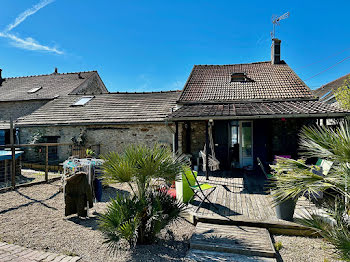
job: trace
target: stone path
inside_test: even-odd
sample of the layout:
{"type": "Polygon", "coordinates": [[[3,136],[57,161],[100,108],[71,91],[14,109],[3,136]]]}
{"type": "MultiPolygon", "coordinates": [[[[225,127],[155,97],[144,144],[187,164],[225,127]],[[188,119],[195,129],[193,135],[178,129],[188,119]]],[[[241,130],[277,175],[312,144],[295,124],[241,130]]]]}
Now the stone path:
{"type": "Polygon", "coordinates": [[[276,253],[268,231],[264,228],[249,227],[243,226],[221,225],[198,222],[195,231],[190,240],[190,251],[187,256],[188,259],[196,261],[240,261],[244,262],[253,261],[267,261],[271,262],[276,261],[275,257],[276,253]]]}
{"type": "Polygon", "coordinates": [[[54,253],[35,250],[27,248],[12,244],[9,244],[4,242],[0,242],[0,262],[40,262],[38,261],[47,262],[75,262],[80,260],[80,257],[76,256],[72,256],[62,255],[54,253]]]}

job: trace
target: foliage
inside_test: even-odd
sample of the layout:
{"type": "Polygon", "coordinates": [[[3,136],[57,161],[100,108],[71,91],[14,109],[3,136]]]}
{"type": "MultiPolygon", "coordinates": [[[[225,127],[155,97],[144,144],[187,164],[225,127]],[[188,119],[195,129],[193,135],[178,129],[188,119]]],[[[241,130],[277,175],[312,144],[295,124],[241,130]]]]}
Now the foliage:
{"type": "Polygon", "coordinates": [[[342,107],[345,109],[346,109],[350,110],[350,75],[346,80],[345,78],[343,85],[336,90],[334,91],[334,95],[337,101],[340,105],[342,107]]]}
{"type": "Polygon", "coordinates": [[[86,156],[91,157],[95,156],[95,152],[91,149],[89,148],[87,149],[86,150],[86,156]]]}
{"type": "Polygon", "coordinates": [[[106,238],[106,242],[111,250],[113,251],[119,248],[119,240],[124,239],[129,243],[130,247],[134,247],[137,243],[142,244],[148,244],[153,242],[157,234],[168,224],[179,217],[180,212],[184,211],[184,205],[178,202],[167,194],[165,191],[159,190],[161,191],[147,191],[144,198],[139,199],[136,195],[130,196],[125,196],[119,195],[109,203],[106,213],[100,216],[99,228],[106,238]]]}
{"type": "Polygon", "coordinates": [[[127,183],[132,190],[133,194],[129,196],[118,196],[110,203],[106,212],[100,218],[100,229],[106,237],[106,242],[112,251],[119,247],[119,242],[122,238],[127,241],[132,248],[138,243],[143,244],[152,243],[159,232],[170,222],[178,218],[180,213],[185,207],[163,191],[153,190],[151,185],[152,179],[158,178],[162,178],[166,181],[171,182],[175,180],[176,176],[182,172],[184,168],[188,168],[184,159],[180,157],[174,157],[169,148],[157,144],[152,147],[148,147],[144,145],[130,145],[120,154],[113,152],[103,157],[105,161],[102,167],[104,181],[108,183],[123,182],[127,183]]]}
{"type": "Polygon", "coordinates": [[[176,177],[182,170],[186,164],[184,159],[180,157],[175,158],[169,148],[157,144],[152,147],[149,147],[145,145],[131,145],[127,147],[123,153],[119,154],[115,152],[112,152],[107,155],[102,157],[105,161],[102,167],[104,172],[103,179],[108,183],[123,182],[127,183],[133,192],[137,194],[139,198],[143,198],[153,178],[162,178],[169,182],[175,181],[176,177]]]}
{"type": "Polygon", "coordinates": [[[275,250],[278,252],[279,251],[283,248],[283,245],[281,241],[278,241],[274,243],[275,250]]]}
{"type": "Polygon", "coordinates": [[[335,246],[340,257],[346,261],[350,261],[350,221],[348,200],[350,196],[348,192],[348,185],[350,185],[350,136],[348,124],[344,123],[335,128],[325,127],[304,127],[300,135],[300,146],[305,157],[314,157],[332,161],[333,163],[332,168],[326,176],[323,176],[321,172],[314,166],[305,165],[305,160],[279,159],[276,165],[272,166],[274,170],[273,191],[273,195],[280,201],[289,198],[296,198],[304,194],[313,195],[321,191],[326,193],[328,201],[325,201],[324,207],[327,212],[327,216],[317,213],[306,214],[304,218],[296,220],[300,223],[313,229],[328,241],[335,246]]]}

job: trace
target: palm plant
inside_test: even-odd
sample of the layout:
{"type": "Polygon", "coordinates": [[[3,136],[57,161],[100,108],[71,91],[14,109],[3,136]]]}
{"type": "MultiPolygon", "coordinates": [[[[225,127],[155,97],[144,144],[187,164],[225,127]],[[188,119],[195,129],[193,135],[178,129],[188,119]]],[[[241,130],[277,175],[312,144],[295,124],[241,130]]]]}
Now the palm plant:
{"type": "Polygon", "coordinates": [[[155,239],[156,235],[167,225],[174,220],[176,220],[184,209],[184,205],[178,202],[170,196],[163,190],[152,190],[151,184],[152,178],[162,178],[169,182],[175,180],[176,176],[185,168],[186,164],[185,160],[179,157],[175,159],[170,149],[157,145],[150,147],[142,145],[130,145],[123,153],[119,154],[113,152],[104,157],[105,161],[103,165],[104,174],[103,177],[106,182],[126,182],[134,194],[127,196],[119,195],[110,202],[105,213],[100,216],[99,223],[99,228],[106,238],[106,242],[112,251],[119,247],[119,240],[124,239],[129,243],[130,247],[134,247],[137,243],[144,244],[152,243],[155,239]]]}
{"type": "Polygon", "coordinates": [[[349,207],[348,203],[349,195],[348,187],[350,180],[350,134],[348,124],[344,123],[335,128],[323,126],[319,127],[304,127],[301,132],[300,137],[300,146],[302,153],[305,157],[314,157],[329,160],[333,162],[332,170],[324,177],[317,167],[306,165],[304,160],[278,159],[277,164],[273,166],[274,174],[272,194],[278,203],[291,198],[295,199],[304,194],[312,196],[324,191],[328,200],[324,203],[324,207],[330,218],[326,219],[321,215],[316,213],[306,214],[304,218],[296,220],[300,223],[313,229],[320,235],[334,245],[341,258],[350,262],[350,230],[349,207]]]}

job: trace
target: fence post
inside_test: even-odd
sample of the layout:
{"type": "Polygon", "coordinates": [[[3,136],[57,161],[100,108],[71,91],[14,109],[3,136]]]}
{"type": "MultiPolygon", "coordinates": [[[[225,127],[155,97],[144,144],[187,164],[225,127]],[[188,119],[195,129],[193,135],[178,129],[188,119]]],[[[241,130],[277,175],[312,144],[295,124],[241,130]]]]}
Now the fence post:
{"type": "Polygon", "coordinates": [[[46,154],[45,163],[45,181],[48,182],[48,145],[46,145],[45,154],[46,154]]]}
{"type": "Polygon", "coordinates": [[[16,171],[16,164],[15,153],[14,136],[13,120],[11,117],[10,122],[10,140],[12,156],[11,175],[11,185],[13,189],[15,189],[16,183],[15,179],[16,171]]]}

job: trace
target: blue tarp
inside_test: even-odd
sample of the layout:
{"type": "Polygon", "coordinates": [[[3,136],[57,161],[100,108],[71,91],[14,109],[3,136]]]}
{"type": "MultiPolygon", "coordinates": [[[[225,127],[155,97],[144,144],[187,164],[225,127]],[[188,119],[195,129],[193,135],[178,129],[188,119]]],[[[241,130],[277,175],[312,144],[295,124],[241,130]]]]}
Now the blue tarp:
{"type": "MultiPolygon", "coordinates": [[[[0,161],[10,159],[12,159],[12,153],[11,151],[1,150],[0,151],[0,161]]],[[[15,154],[15,159],[16,159],[22,154],[23,154],[24,151],[16,151],[15,154]]]]}

